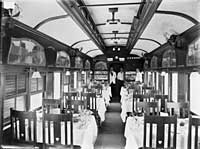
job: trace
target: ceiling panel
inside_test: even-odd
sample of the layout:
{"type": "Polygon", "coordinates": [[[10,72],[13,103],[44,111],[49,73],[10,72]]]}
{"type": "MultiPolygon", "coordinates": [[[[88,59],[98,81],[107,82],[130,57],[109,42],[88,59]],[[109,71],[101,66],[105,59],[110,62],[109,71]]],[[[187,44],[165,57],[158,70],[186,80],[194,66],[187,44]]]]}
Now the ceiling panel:
{"type": "Polygon", "coordinates": [[[198,0],[163,0],[161,4],[158,9],[158,10],[162,10],[173,11],[180,12],[188,15],[191,16],[197,20],[200,21],[200,1],[198,0]]]}
{"type": "Polygon", "coordinates": [[[115,40],[107,39],[109,40],[105,40],[105,44],[108,46],[115,46],[122,45],[126,45],[127,39],[123,39],[115,40]]]}
{"type": "Polygon", "coordinates": [[[94,57],[100,55],[102,55],[104,53],[100,50],[97,50],[89,52],[86,54],[90,56],[90,57],[94,57]]]}
{"type": "MultiPolygon", "coordinates": [[[[56,0],[51,0],[53,1],[47,0],[4,0],[6,3],[7,1],[16,3],[19,8],[20,12],[20,13],[19,17],[14,18],[20,21],[29,26],[34,27],[40,22],[47,18],[61,15],[65,15],[66,13],[58,4],[56,0]]],[[[80,28],[71,18],[72,17],[68,17],[66,18],[60,19],[49,22],[41,26],[38,30],[70,46],[76,42],[82,40],[88,39],[88,37],[80,28]]],[[[97,49],[97,47],[92,41],[87,43],[82,43],[75,46],[75,48],[79,48],[80,50],[82,47],[82,51],[86,53],[89,50],[93,49],[97,49]]]]}
{"type": "Polygon", "coordinates": [[[189,21],[188,21],[185,19],[177,16],[167,15],[159,14],[155,14],[147,27],[144,31],[141,37],[144,38],[150,38],[155,40],[163,44],[164,43],[165,43],[170,36],[170,35],[175,34],[179,34],[183,32],[193,26],[194,24],[189,21]]]}
{"type": "Polygon", "coordinates": [[[96,45],[91,41],[86,41],[88,42],[82,42],[78,44],[77,43],[74,47],[73,45],[74,48],[78,48],[81,52],[86,53],[91,50],[96,49],[98,49],[96,45]]]}
{"type": "Polygon", "coordinates": [[[159,45],[156,43],[151,41],[145,40],[138,40],[135,46],[133,47],[136,49],[141,49],[147,51],[145,52],[150,52],[160,46],[161,45],[159,45]]]}
{"type": "Polygon", "coordinates": [[[17,19],[22,22],[32,27],[33,27],[43,20],[50,17],[55,16],[62,15],[66,14],[64,10],[59,6],[56,0],[20,0],[4,0],[5,2],[8,1],[16,3],[20,10],[20,16],[15,19],[17,19]]]}
{"type": "MultiPolygon", "coordinates": [[[[163,44],[167,41],[172,34],[179,34],[185,31],[194,25],[195,24],[186,19],[182,17],[174,15],[162,14],[155,13],[147,27],[144,31],[141,37],[144,38],[148,38],[153,39],[163,44]]],[[[169,11],[173,11],[183,13],[193,17],[194,18],[198,20],[199,20],[200,14],[200,1],[198,0],[163,0],[160,5],[158,9],[159,10],[169,11]]],[[[134,47],[139,47],[146,46],[145,44],[139,44],[134,47]]],[[[153,50],[153,46],[150,46],[148,52],[150,52],[153,50]]]]}
{"type": "MultiPolygon", "coordinates": [[[[131,24],[123,24],[123,22],[128,23],[132,23],[134,16],[136,16],[140,5],[117,5],[115,6],[109,6],[87,7],[88,11],[89,9],[90,14],[94,21],[100,33],[112,33],[112,31],[118,31],[119,33],[130,32],[131,24]],[[109,12],[109,8],[116,8],[117,6],[118,10],[119,11],[115,12],[115,19],[120,19],[120,22],[116,22],[118,23],[113,25],[114,24],[107,23],[108,21],[106,20],[111,20],[112,16],[112,14],[113,13],[109,12]],[[102,24],[103,23],[106,25],[102,25],[98,26],[98,24],[102,24]]],[[[124,3],[128,3],[141,2],[137,0],[94,0],[84,0],[84,1],[86,5],[103,4],[109,4],[124,3]]],[[[114,37],[114,34],[110,35],[101,34],[101,35],[103,38],[107,38],[114,37]]],[[[113,44],[113,42],[111,41],[106,40],[105,42],[106,46],[109,46],[113,44]]],[[[127,35],[120,34],[119,36],[117,33],[117,36],[124,37],[128,37],[128,33],[127,35]]],[[[118,44],[125,44],[124,42],[127,42],[127,40],[123,40],[123,42],[118,42],[120,43],[118,44]]]]}
{"type": "Polygon", "coordinates": [[[141,57],[146,53],[144,52],[136,49],[132,49],[130,53],[131,54],[137,55],[141,57]]]}

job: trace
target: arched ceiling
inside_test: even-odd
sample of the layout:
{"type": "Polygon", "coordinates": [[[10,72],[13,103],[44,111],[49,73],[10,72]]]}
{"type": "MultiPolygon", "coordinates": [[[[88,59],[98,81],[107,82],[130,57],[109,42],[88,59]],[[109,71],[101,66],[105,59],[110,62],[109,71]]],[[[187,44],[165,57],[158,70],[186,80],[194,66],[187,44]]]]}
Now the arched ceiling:
{"type": "Polygon", "coordinates": [[[194,25],[194,23],[182,17],[174,15],[157,13],[156,11],[170,11],[182,13],[200,21],[200,0],[123,0],[50,0],[4,0],[5,6],[10,2],[14,2],[19,8],[15,7],[14,11],[19,9],[20,15],[16,19],[34,28],[38,23],[50,17],[68,14],[70,17],[52,21],[45,24],[38,29],[40,31],[70,46],[79,41],[90,39],[90,41],[81,42],[74,45],[73,48],[77,48],[88,55],[92,57],[103,54],[106,54],[108,49],[111,50],[113,46],[120,46],[125,47],[120,53],[134,54],[142,56],[145,51],[150,52],[161,45],[153,41],[164,44],[172,34],[180,34],[194,25]],[[76,15],[84,16],[77,21],[76,15]],[[86,21],[84,25],[80,25],[80,21],[86,21]],[[151,39],[153,40],[139,40],[139,38],[151,39]],[[73,7],[66,8],[69,3],[73,7]],[[92,33],[88,33],[88,31],[92,30],[92,33]],[[142,14],[146,12],[146,16],[142,14]]]}

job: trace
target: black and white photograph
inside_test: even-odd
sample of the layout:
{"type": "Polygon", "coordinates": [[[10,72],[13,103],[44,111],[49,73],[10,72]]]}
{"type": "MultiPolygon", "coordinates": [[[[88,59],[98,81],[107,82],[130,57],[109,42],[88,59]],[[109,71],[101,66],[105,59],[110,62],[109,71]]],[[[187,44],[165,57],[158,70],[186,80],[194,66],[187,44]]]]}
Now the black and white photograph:
{"type": "Polygon", "coordinates": [[[200,149],[200,0],[0,0],[0,125],[0,149],[200,149]]]}

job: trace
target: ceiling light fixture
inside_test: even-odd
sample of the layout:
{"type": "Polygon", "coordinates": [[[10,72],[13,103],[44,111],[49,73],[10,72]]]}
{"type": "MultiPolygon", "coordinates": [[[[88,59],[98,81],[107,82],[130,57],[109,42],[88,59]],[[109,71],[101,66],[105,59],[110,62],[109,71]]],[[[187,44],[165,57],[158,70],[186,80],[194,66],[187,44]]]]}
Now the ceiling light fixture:
{"type": "Polygon", "coordinates": [[[84,69],[83,71],[82,69],[81,74],[84,75],[85,73],[84,69]]]}
{"type": "Polygon", "coordinates": [[[41,78],[41,75],[39,71],[35,71],[34,73],[33,71],[32,78],[41,78]]]}
{"type": "Polygon", "coordinates": [[[125,58],[119,58],[119,61],[125,61],[125,58]]]}
{"type": "Polygon", "coordinates": [[[65,74],[66,76],[70,76],[70,71],[68,69],[65,74]]]}
{"type": "Polygon", "coordinates": [[[107,58],[107,61],[113,61],[113,58],[107,58]]]}

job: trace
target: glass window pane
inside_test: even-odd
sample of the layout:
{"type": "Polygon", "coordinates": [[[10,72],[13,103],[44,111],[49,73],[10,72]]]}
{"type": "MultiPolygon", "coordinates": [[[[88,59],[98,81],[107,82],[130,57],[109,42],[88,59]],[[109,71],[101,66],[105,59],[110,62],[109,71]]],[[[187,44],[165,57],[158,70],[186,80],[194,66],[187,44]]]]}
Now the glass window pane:
{"type": "Polygon", "coordinates": [[[18,91],[16,92],[21,93],[27,92],[26,91],[26,75],[24,74],[20,74],[19,76],[18,74],[17,87],[18,91]]]}
{"type": "Polygon", "coordinates": [[[55,72],[54,75],[54,99],[60,99],[60,94],[61,90],[60,92],[61,87],[61,83],[60,85],[61,79],[60,81],[61,77],[61,76],[59,72],[55,72]]]}
{"type": "Polygon", "coordinates": [[[15,98],[10,98],[12,99],[8,99],[4,100],[4,110],[3,108],[4,112],[2,113],[4,113],[3,117],[5,118],[3,119],[6,119],[10,117],[10,108],[15,108],[15,98]]]}
{"type": "Polygon", "coordinates": [[[44,66],[46,65],[46,59],[44,51],[44,49],[40,44],[35,41],[31,39],[25,38],[12,38],[11,40],[11,44],[8,57],[8,63],[11,64],[26,64],[44,66]]]}
{"type": "Polygon", "coordinates": [[[168,95],[168,80],[169,76],[167,72],[164,77],[164,94],[167,95],[168,95]]]}
{"type": "Polygon", "coordinates": [[[38,94],[31,95],[30,102],[30,109],[31,111],[36,109],[42,106],[42,93],[38,93],[38,94]]]}
{"type": "Polygon", "coordinates": [[[177,102],[178,100],[177,101],[178,95],[178,73],[172,73],[172,101],[177,102]]]}
{"type": "Polygon", "coordinates": [[[23,111],[25,111],[25,96],[19,96],[21,97],[17,97],[16,100],[16,110],[23,111]]]}
{"type": "Polygon", "coordinates": [[[37,91],[37,78],[31,78],[31,92],[33,92],[37,91]]]}
{"type": "Polygon", "coordinates": [[[200,106],[199,94],[199,90],[200,78],[200,74],[197,72],[192,72],[190,76],[190,101],[191,111],[199,115],[200,115],[200,111],[199,104],[200,106]]]}

